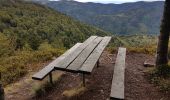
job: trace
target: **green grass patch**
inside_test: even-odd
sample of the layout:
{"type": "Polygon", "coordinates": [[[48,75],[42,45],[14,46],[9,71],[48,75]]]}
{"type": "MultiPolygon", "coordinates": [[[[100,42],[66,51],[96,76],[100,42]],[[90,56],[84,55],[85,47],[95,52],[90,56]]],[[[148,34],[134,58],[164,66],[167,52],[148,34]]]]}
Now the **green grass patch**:
{"type": "Polygon", "coordinates": [[[111,52],[109,53],[114,53],[118,47],[126,47],[129,53],[130,52],[139,53],[143,53],[153,55],[156,53],[157,42],[157,38],[156,36],[146,35],[130,35],[128,36],[113,36],[113,37],[110,44],[109,43],[108,50],[111,52]]]}
{"type": "Polygon", "coordinates": [[[165,66],[161,66],[157,68],[154,68],[148,71],[149,75],[149,78],[151,82],[152,83],[159,87],[161,91],[166,92],[170,92],[170,66],[168,65],[163,65],[165,66]]]}
{"type": "Polygon", "coordinates": [[[64,94],[62,95],[68,98],[70,98],[78,95],[84,92],[85,90],[86,92],[86,88],[84,87],[83,87],[82,83],[76,87],[69,90],[65,90],[62,94],[64,94]]]}
{"type": "Polygon", "coordinates": [[[43,50],[29,51],[17,51],[11,56],[5,57],[1,57],[0,60],[1,60],[0,63],[0,72],[2,73],[2,77],[1,82],[2,80],[3,85],[6,85],[13,82],[17,80],[23,76],[29,71],[27,70],[34,70],[34,64],[36,63],[45,62],[43,61],[48,61],[52,60],[53,57],[57,57],[63,53],[65,51],[63,50],[56,49],[52,49],[47,51],[43,50]]]}
{"type": "Polygon", "coordinates": [[[39,81],[35,81],[35,83],[32,87],[32,91],[35,96],[36,97],[40,97],[46,94],[50,91],[55,88],[56,85],[57,87],[57,83],[60,79],[63,74],[63,72],[54,72],[53,75],[53,84],[51,84],[48,79],[49,78],[47,78],[43,80],[38,82],[39,81]]]}

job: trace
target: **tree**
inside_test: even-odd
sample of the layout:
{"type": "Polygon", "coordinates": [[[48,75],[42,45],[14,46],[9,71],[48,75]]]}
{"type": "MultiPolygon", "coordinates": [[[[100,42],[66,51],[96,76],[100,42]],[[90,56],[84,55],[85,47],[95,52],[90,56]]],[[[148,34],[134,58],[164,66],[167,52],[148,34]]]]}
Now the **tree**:
{"type": "Polygon", "coordinates": [[[163,17],[161,25],[160,34],[158,44],[157,51],[156,66],[167,65],[168,63],[168,55],[167,57],[168,53],[168,45],[169,41],[170,25],[170,0],[166,0],[165,2],[164,9],[163,17]]]}

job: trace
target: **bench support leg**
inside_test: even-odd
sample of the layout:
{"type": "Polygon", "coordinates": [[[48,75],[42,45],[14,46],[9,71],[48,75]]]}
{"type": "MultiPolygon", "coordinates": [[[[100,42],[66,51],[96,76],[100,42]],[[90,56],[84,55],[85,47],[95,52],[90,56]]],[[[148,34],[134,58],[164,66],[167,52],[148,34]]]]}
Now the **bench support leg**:
{"type": "Polygon", "coordinates": [[[99,59],[97,62],[97,69],[99,66],[99,59]]]}
{"type": "Polygon", "coordinates": [[[83,85],[85,88],[85,74],[83,72],[82,76],[83,74],[83,85]]]}
{"type": "Polygon", "coordinates": [[[49,75],[49,81],[52,85],[53,84],[52,75],[52,71],[49,75]]]}

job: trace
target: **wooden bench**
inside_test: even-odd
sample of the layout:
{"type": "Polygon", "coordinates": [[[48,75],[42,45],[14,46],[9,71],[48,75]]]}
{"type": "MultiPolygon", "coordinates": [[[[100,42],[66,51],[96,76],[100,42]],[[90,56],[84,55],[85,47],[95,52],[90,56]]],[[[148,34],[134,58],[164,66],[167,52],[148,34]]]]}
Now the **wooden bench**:
{"type": "Polygon", "coordinates": [[[111,90],[110,98],[113,99],[124,99],[124,79],[125,75],[124,77],[125,71],[125,62],[126,52],[126,48],[119,48],[115,64],[113,76],[111,90]]]}
{"type": "Polygon", "coordinates": [[[54,70],[54,66],[66,57],[70,54],[78,47],[83,43],[77,43],[77,44],[72,47],[72,48],[67,51],[62,55],[50,63],[50,64],[46,66],[41,70],[37,73],[33,75],[32,79],[39,80],[43,80],[48,74],[50,78],[50,82],[52,82],[52,71],[54,70]]]}
{"type": "Polygon", "coordinates": [[[85,41],[86,42],[80,43],[79,43],[74,46],[65,53],[59,57],[51,63],[45,67],[37,73],[33,75],[32,79],[38,80],[42,80],[43,79],[48,75],[49,75],[50,82],[52,83],[52,71],[57,70],[65,71],[69,72],[78,73],[82,73],[83,75],[83,83],[85,87],[85,74],[90,74],[94,68],[97,63],[97,64],[100,57],[105,48],[111,39],[111,37],[104,37],[92,36],[85,41]]]}

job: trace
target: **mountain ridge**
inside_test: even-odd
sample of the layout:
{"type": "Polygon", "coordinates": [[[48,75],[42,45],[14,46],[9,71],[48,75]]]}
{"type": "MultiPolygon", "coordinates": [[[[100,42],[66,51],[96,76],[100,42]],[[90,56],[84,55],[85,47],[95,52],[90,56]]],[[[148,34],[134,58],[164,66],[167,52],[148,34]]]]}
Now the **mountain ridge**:
{"type": "Polygon", "coordinates": [[[161,20],[163,9],[163,7],[164,1],[146,2],[141,1],[139,2],[132,3],[114,4],[106,4],[87,2],[89,3],[83,3],[75,1],[68,1],[62,0],[60,1],[49,1],[46,5],[54,9],[72,17],[82,22],[95,26],[104,30],[112,33],[125,34],[136,34],[140,33],[151,34],[158,34],[159,32],[159,27],[161,20]]]}

